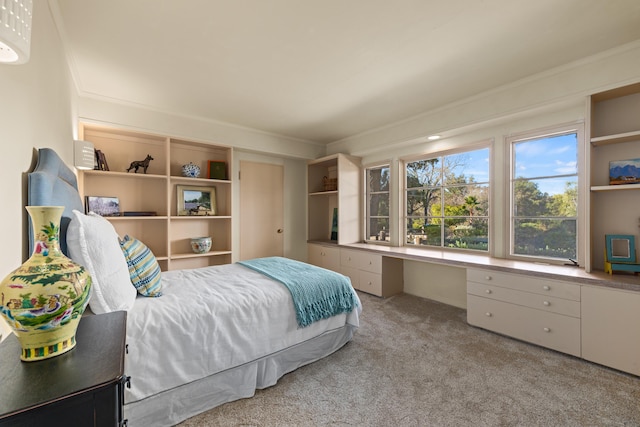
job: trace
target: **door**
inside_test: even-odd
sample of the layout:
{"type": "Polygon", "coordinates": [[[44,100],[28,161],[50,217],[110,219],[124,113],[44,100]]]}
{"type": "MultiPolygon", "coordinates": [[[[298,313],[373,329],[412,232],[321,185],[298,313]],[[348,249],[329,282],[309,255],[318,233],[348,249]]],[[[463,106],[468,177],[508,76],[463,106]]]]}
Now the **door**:
{"type": "Polygon", "coordinates": [[[270,256],[284,256],[284,169],[282,165],[240,161],[240,260],[270,256]]]}

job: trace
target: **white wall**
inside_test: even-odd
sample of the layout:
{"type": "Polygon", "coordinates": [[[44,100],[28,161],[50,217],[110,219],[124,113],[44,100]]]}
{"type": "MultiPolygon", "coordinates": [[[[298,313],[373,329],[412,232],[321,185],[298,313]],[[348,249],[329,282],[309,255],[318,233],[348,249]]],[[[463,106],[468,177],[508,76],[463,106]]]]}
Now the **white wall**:
{"type": "MultiPolygon", "coordinates": [[[[2,98],[0,105],[1,152],[0,165],[3,181],[1,193],[3,203],[0,212],[0,233],[3,243],[0,247],[0,275],[4,277],[20,265],[27,256],[28,246],[26,238],[26,175],[35,165],[34,150],[43,147],[54,148],[67,163],[72,164],[73,119],[71,113],[73,109],[71,80],[56,29],[46,2],[34,1],[31,60],[25,65],[0,65],[0,91],[2,98]]],[[[0,322],[0,334],[2,329],[4,322],[0,322]]]]}

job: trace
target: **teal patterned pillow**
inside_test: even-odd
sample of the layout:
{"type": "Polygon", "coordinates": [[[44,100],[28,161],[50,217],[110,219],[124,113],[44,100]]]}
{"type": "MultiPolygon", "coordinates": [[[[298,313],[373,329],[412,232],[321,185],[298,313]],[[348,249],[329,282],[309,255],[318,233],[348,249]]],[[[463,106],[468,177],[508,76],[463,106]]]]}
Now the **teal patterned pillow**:
{"type": "Polygon", "coordinates": [[[119,242],[126,259],[132,283],[140,295],[151,297],[158,297],[162,295],[161,288],[161,270],[154,255],[148,247],[140,241],[127,235],[119,242]]]}

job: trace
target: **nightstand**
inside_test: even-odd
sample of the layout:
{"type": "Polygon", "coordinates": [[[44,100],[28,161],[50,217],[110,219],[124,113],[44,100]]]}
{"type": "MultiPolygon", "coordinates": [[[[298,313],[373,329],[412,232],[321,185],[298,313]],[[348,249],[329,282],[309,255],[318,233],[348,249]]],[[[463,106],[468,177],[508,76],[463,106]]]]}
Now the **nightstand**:
{"type": "Polygon", "coordinates": [[[120,311],[107,314],[84,316],[79,324],[76,336],[77,344],[73,350],[50,359],[24,363],[20,359],[20,344],[13,334],[0,344],[0,427],[10,426],[15,427],[40,425],[55,426],[114,426],[127,425],[123,419],[124,387],[129,378],[124,375],[124,365],[126,330],[126,312],[120,311]]]}

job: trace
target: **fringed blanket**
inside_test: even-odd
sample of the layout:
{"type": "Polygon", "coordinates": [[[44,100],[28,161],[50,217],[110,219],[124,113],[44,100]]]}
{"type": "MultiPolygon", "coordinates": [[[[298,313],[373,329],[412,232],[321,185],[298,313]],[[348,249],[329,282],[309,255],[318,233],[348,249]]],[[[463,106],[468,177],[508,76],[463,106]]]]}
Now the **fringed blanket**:
{"type": "Polygon", "coordinates": [[[306,327],[315,321],[331,317],[338,314],[350,312],[358,305],[357,301],[354,297],[353,289],[348,278],[341,274],[322,268],[282,257],[269,257],[237,262],[240,264],[263,274],[283,284],[290,292],[292,297],[299,327],[306,327]]]}

